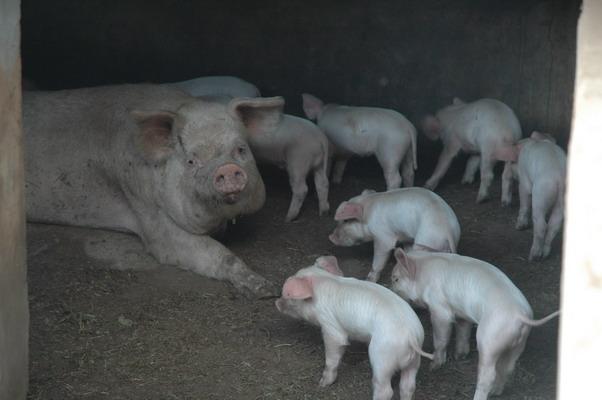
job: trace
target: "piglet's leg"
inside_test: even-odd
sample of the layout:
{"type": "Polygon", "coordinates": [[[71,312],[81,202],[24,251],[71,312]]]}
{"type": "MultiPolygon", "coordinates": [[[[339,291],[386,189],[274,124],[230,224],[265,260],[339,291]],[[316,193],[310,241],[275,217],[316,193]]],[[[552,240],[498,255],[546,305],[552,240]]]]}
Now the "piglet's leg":
{"type": "Polygon", "coordinates": [[[479,167],[480,161],[480,155],[471,155],[467,161],[465,171],[461,183],[465,184],[469,184],[474,183],[475,175],[479,167]]]}
{"type": "Polygon", "coordinates": [[[563,221],[564,207],[564,193],[557,193],[558,198],[549,218],[547,231],[545,237],[543,251],[543,257],[547,257],[551,251],[551,246],[552,242],[560,230],[563,221]]]}
{"type": "Polygon", "coordinates": [[[519,188],[520,206],[518,215],[516,223],[516,229],[519,230],[526,229],[529,225],[529,215],[531,208],[531,189],[524,180],[526,179],[521,179],[519,183],[519,188]]]}
{"type": "Polygon", "coordinates": [[[367,277],[367,280],[373,282],[377,282],[380,276],[382,270],[386,264],[389,258],[390,252],[395,248],[396,239],[391,237],[384,238],[375,238],[374,243],[374,251],[372,268],[370,272],[367,277]]]}
{"type": "Polygon", "coordinates": [[[503,207],[507,207],[511,206],[512,200],[512,183],[513,179],[512,162],[506,162],[504,166],[502,177],[502,194],[501,201],[503,207]]]}
{"type": "Polygon", "coordinates": [[[491,322],[484,324],[482,323],[478,326],[476,335],[477,341],[477,346],[479,354],[477,383],[474,400],[487,400],[494,387],[497,377],[496,367],[500,358],[508,348],[508,341],[513,339],[512,331],[514,327],[506,323],[502,320],[498,320],[497,323],[491,322]]]}
{"type": "Polygon", "coordinates": [[[337,370],[345,350],[345,346],[347,345],[347,339],[339,334],[331,333],[324,329],[323,334],[323,338],[325,349],[325,366],[319,385],[323,387],[331,385],[337,379],[337,370]]]}
{"type": "Polygon", "coordinates": [[[556,198],[556,184],[553,182],[536,182],[533,187],[532,206],[533,230],[533,241],[529,258],[530,262],[532,260],[541,258],[543,255],[544,242],[548,225],[546,218],[546,214],[553,208],[556,198]]]}
{"type": "Polygon", "coordinates": [[[340,184],[343,176],[347,161],[348,161],[348,157],[339,157],[335,162],[332,179],[333,183],[338,184],[340,184]]]}
{"type": "Polygon", "coordinates": [[[426,189],[434,190],[437,186],[442,177],[443,177],[449,168],[454,157],[457,155],[461,148],[457,143],[453,142],[445,145],[441,153],[434,171],[432,176],[428,179],[424,186],[426,189]]]}
{"type": "Polygon", "coordinates": [[[330,208],[328,200],[329,183],[326,172],[322,166],[318,167],[320,168],[314,170],[314,181],[317,195],[319,202],[319,214],[320,216],[327,213],[330,208]]]}
{"type": "Polygon", "coordinates": [[[403,157],[403,153],[395,146],[384,146],[376,152],[376,157],[382,167],[388,190],[396,189],[400,187],[402,180],[399,170],[403,157]]]}
{"type": "Polygon", "coordinates": [[[412,360],[409,365],[401,370],[399,386],[400,396],[400,400],[412,400],[416,385],[415,381],[418,370],[420,366],[420,356],[416,355],[412,360]]]}
{"type": "Polygon", "coordinates": [[[434,358],[430,369],[436,369],[443,365],[446,361],[447,355],[446,350],[449,340],[453,323],[453,315],[450,311],[443,307],[430,307],[431,321],[433,329],[434,351],[434,358]]]}
{"type": "Polygon", "coordinates": [[[464,358],[469,352],[469,341],[472,328],[472,323],[469,321],[458,319],[455,324],[456,329],[456,333],[455,335],[456,339],[455,358],[458,359],[464,358]]]}
{"type": "Polygon", "coordinates": [[[481,180],[478,194],[477,199],[477,203],[483,202],[489,199],[490,195],[490,187],[494,177],[493,168],[498,161],[489,155],[482,154],[481,157],[480,172],[480,176],[481,180]]]}
{"type": "Polygon", "coordinates": [[[296,162],[292,161],[289,161],[288,168],[289,180],[292,192],[292,197],[285,221],[290,222],[297,217],[308,192],[308,187],[306,181],[307,173],[309,169],[309,165],[303,165],[308,163],[296,162]]]}
{"type": "Polygon", "coordinates": [[[373,376],[372,380],[373,386],[373,400],[390,400],[393,396],[393,390],[391,384],[391,379],[393,375],[399,367],[399,353],[393,348],[391,348],[391,343],[386,343],[373,338],[368,349],[373,376]]]}
{"type": "Polygon", "coordinates": [[[402,166],[402,182],[404,187],[410,187],[414,186],[414,178],[415,176],[413,160],[413,154],[411,149],[409,149],[403,161],[402,166]]]}
{"type": "Polygon", "coordinates": [[[506,384],[514,370],[518,359],[525,348],[526,340],[524,340],[514,347],[509,349],[499,358],[496,368],[496,378],[492,390],[492,395],[501,395],[506,384]]]}

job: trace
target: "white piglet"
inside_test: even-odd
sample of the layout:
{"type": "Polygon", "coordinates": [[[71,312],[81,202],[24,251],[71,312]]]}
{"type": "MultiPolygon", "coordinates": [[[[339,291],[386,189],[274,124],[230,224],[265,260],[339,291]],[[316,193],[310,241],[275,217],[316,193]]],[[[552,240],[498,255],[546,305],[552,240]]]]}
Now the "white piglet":
{"type": "Polygon", "coordinates": [[[374,251],[372,268],[366,279],[374,282],[378,281],[380,274],[397,242],[413,243],[413,249],[422,249],[455,253],[461,232],[460,225],[453,210],[440,196],[429,190],[421,188],[405,188],[379,193],[367,189],[362,194],[342,203],[337,209],[335,217],[338,225],[329,237],[332,243],[339,246],[352,246],[363,242],[374,241],[374,251]]]}
{"type": "Polygon", "coordinates": [[[265,132],[261,135],[249,135],[249,142],[254,156],[260,162],[272,164],[283,168],[287,171],[292,192],[292,198],[285,220],[289,222],[297,217],[308,191],[306,180],[309,173],[313,172],[314,181],[319,202],[319,215],[329,212],[328,194],[329,184],[327,175],[328,157],[328,140],[321,130],[313,123],[305,119],[289,115],[284,115],[274,131],[265,132]]]}
{"type": "Polygon", "coordinates": [[[427,181],[424,187],[434,190],[447,171],[453,159],[461,150],[470,154],[466,167],[462,183],[472,183],[476,172],[480,165],[480,175],[481,179],[477,202],[482,202],[489,198],[489,190],[494,176],[493,168],[498,161],[506,161],[505,171],[510,168],[508,161],[512,159],[513,152],[512,145],[521,138],[521,129],[519,121],[514,113],[506,104],[494,99],[482,99],[469,103],[465,103],[456,97],[451,105],[443,108],[437,112],[435,116],[427,116],[424,120],[422,126],[424,134],[431,140],[441,139],[443,143],[443,148],[432,176],[427,181]]]}
{"type": "Polygon", "coordinates": [[[177,87],[195,97],[216,95],[219,96],[242,97],[260,97],[260,92],[255,85],[237,77],[231,76],[206,76],[178,82],[169,83],[169,85],[177,87]]]}
{"type": "Polygon", "coordinates": [[[333,104],[324,104],[320,99],[308,94],[303,94],[303,106],[306,116],[311,120],[316,120],[318,125],[335,146],[334,153],[336,160],[332,179],[333,183],[340,183],[348,159],[353,155],[366,156],[375,155],[383,170],[386,182],[387,190],[399,188],[402,182],[402,177],[404,186],[413,186],[414,178],[414,171],[417,167],[416,148],[416,130],[412,123],[401,114],[393,110],[381,108],[367,107],[355,107],[333,104]],[[398,172],[401,165],[402,175],[398,172]]]}
{"type": "Polygon", "coordinates": [[[479,354],[477,386],[474,400],[486,400],[490,394],[500,394],[513,370],[518,359],[524,349],[531,327],[540,325],[558,315],[557,311],[540,320],[533,320],[533,312],[526,298],[504,273],[492,265],[473,258],[452,254],[415,251],[406,253],[399,248],[394,251],[397,262],[392,273],[392,289],[407,301],[426,307],[430,310],[434,342],[434,355],[433,368],[441,366],[446,360],[446,349],[454,322],[456,327],[456,357],[460,358],[468,353],[472,324],[478,324],[476,335],[479,354]]]}
{"type": "Polygon", "coordinates": [[[560,147],[556,145],[553,137],[547,134],[534,131],[530,137],[522,140],[515,146],[517,158],[517,163],[513,165],[513,172],[505,171],[503,178],[503,188],[502,201],[503,205],[511,205],[511,181],[513,176],[519,179],[520,210],[516,223],[516,229],[526,229],[529,225],[529,213],[532,209],[533,231],[533,240],[529,258],[531,260],[547,257],[550,253],[553,240],[561,228],[564,212],[564,199],[566,172],[566,154],[560,147]]]}
{"type": "Polygon", "coordinates": [[[318,258],[312,266],[300,270],[293,276],[287,279],[282,290],[282,297],[275,302],[279,311],[294,318],[302,319],[321,328],[325,347],[325,366],[319,386],[328,386],[336,380],[338,367],[349,340],[356,340],[369,343],[368,351],[373,374],[373,400],[388,400],[392,398],[391,378],[395,372],[401,370],[399,387],[401,400],[411,400],[415,389],[415,378],[419,368],[421,355],[430,358],[430,354],[424,353],[421,349],[424,338],[423,328],[417,316],[410,306],[388,289],[377,284],[343,276],[335,257],[327,256],[318,258]]]}

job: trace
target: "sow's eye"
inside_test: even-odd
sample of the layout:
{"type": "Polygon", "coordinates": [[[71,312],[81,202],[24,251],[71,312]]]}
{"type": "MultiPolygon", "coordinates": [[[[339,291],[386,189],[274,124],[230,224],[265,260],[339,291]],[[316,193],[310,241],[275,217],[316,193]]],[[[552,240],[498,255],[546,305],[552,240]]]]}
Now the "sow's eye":
{"type": "Polygon", "coordinates": [[[202,167],[202,165],[199,160],[193,157],[188,159],[187,158],[187,163],[189,167],[193,167],[200,168],[202,167]]]}
{"type": "Polygon", "coordinates": [[[245,145],[239,145],[235,148],[234,153],[235,158],[244,159],[246,158],[249,151],[248,147],[245,145]]]}

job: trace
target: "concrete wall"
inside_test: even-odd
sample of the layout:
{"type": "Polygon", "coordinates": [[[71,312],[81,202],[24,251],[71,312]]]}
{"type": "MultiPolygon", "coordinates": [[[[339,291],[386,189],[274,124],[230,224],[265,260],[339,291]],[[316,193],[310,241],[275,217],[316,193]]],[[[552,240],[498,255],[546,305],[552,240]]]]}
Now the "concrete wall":
{"type": "Polygon", "coordinates": [[[458,96],[468,100],[483,97],[499,97],[516,110],[527,133],[535,128],[554,133],[566,143],[571,119],[576,26],[580,0],[371,0],[324,1],[312,0],[268,0],[253,2],[243,0],[159,1],[130,0],[121,1],[23,0],[23,50],[25,75],[49,89],[124,82],[181,80],[197,76],[220,74],[238,75],[255,83],[268,95],[281,94],[287,98],[287,112],[300,113],[300,93],[306,91],[334,102],[392,107],[415,119],[458,96]]]}
{"type": "Polygon", "coordinates": [[[573,129],[569,153],[567,202],[562,285],[562,310],[559,379],[559,400],[581,399],[590,400],[602,399],[602,388],[599,363],[602,358],[602,254],[599,247],[602,242],[602,209],[600,201],[602,190],[598,176],[602,168],[602,120],[600,116],[602,109],[602,15],[602,3],[598,0],[585,0],[582,16],[579,23],[576,84],[573,129]]]}
{"type": "Polygon", "coordinates": [[[20,0],[0,0],[0,238],[0,400],[16,400],[25,399],[28,379],[28,320],[25,245],[24,203],[23,199],[24,189],[23,163],[21,141],[21,63],[19,54],[20,32],[20,0]]]}

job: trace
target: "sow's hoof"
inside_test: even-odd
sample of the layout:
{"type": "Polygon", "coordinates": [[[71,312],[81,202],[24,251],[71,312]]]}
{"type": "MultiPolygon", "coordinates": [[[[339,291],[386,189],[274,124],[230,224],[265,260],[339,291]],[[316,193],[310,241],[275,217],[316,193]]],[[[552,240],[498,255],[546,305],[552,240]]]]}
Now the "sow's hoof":
{"type": "Polygon", "coordinates": [[[265,279],[258,275],[248,277],[244,282],[234,283],[234,286],[246,297],[250,299],[266,299],[279,297],[280,293],[279,287],[278,287],[273,283],[265,279]]]}

